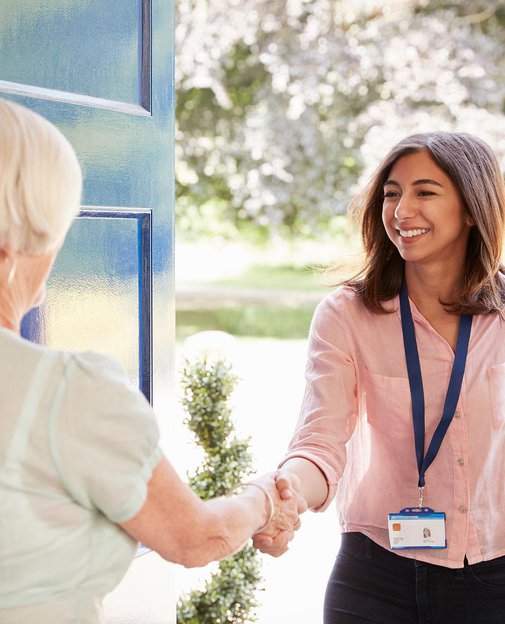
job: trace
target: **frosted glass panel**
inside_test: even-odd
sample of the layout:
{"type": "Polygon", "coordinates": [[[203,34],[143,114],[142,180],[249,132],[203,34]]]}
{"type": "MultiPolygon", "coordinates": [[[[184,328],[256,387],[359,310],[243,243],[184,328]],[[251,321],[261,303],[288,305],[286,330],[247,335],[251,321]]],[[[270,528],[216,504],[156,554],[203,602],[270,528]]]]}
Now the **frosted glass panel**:
{"type": "Polygon", "coordinates": [[[134,104],[141,104],[142,32],[142,11],[141,0],[0,0],[0,80],[8,81],[134,104]]]}
{"type": "Polygon", "coordinates": [[[139,384],[139,256],[138,223],[136,219],[106,219],[95,217],[76,220],[58,257],[53,271],[48,282],[46,301],[42,309],[44,341],[54,347],[75,350],[93,349],[118,358],[126,369],[131,383],[135,385],[139,384]]]}

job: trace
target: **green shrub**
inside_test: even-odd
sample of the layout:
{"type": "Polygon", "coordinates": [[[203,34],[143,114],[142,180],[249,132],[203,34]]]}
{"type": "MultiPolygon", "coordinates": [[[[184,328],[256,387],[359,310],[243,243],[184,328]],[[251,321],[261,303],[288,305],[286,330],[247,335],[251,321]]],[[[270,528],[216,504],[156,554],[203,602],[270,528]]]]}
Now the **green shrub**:
{"type": "MultiPolygon", "coordinates": [[[[229,399],[238,379],[232,374],[230,365],[223,360],[213,361],[204,358],[192,364],[187,362],[182,372],[181,387],[183,391],[182,403],[187,415],[185,423],[195,435],[197,441],[205,452],[203,463],[189,479],[189,485],[203,500],[224,495],[248,477],[252,471],[252,460],[249,439],[241,440],[234,436],[229,399]]],[[[253,546],[247,546],[235,555],[219,563],[217,571],[211,575],[203,590],[192,590],[178,601],[177,624],[245,624],[257,621],[255,614],[257,605],[256,592],[261,581],[259,556],[253,546]]]]}

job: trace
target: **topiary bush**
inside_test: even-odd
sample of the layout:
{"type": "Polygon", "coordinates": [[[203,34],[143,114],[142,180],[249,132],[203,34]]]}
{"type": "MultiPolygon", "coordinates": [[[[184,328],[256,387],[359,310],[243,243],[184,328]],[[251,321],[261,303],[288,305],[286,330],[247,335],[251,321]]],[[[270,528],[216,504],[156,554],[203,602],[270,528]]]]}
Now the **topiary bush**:
{"type": "MultiPolygon", "coordinates": [[[[194,434],[197,442],[205,452],[203,463],[189,479],[189,485],[203,500],[226,495],[230,490],[249,477],[252,472],[252,459],[249,439],[239,439],[233,435],[234,427],[231,417],[230,396],[237,382],[237,378],[231,371],[231,365],[223,360],[211,360],[204,358],[192,363],[186,362],[182,372],[181,385],[183,393],[182,403],[186,413],[185,423],[194,434]]],[[[260,573],[261,562],[256,550],[251,546],[247,546],[232,557],[219,562],[217,571],[213,573],[203,589],[191,591],[180,598],[177,611],[177,624],[246,624],[257,621],[256,612],[257,605],[256,592],[262,579],[260,573]]]]}

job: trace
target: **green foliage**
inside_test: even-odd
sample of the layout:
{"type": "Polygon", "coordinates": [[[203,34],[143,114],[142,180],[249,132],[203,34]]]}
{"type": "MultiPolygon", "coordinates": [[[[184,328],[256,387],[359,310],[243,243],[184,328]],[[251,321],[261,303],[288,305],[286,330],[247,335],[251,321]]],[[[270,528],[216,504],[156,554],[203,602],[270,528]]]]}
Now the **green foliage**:
{"type": "Polygon", "coordinates": [[[207,456],[203,466],[197,469],[196,473],[190,478],[190,485],[201,498],[206,499],[224,495],[241,482],[244,474],[249,474],[252,470],[252,463],[249,448],[249,440],[238,440],[234,437],[230,442],[214,447],[212,455],[207,456]]]}
{"type": "Polygon", "coordinates": [[[264,241],[274,236],[319,237],[327,232],[336,214],[344,214],[350,200],[391,146],[408,134],[436,130],[454,130],[474,133],[491,143],[505,167],[505,61],[503,56],[505,16],[504,3],[497,0],[268,0],[178,0],[177,11],[176,49],[178,58],[177,99],[176,217],[179,235],[194,236],[203,230],[214,236],[264,241]]]}
{"type": "MultiPolygon", "coordinates": [[[[190,479],[189,484],[202,499],[208,499],[223,495],[243,481],[252,472],[252,461],[248,440],[241,440],[233,436],[233,425],[229,400],[238,378],[231,372],[231,366],[223,360],[210,361],[205,358],[192,364],[187,362],[182,373],[183,405],[187,414],[185,423],[195,435],[197,442],[206,451],[203,463],[190,479]]],[[[177,624],[244,624],[256,621],[254,612],[257,605],[255,593],[261,580],[260,569],[260,560],[254,548],[249,546],[219,564],[217,571],[213,573],[202,590],[194,590],[182,597],[178,605],[177,624]]]]}
{"type": "Polygon", "coordinates": [[[218,572],[212,575],[211,579],[206,585],[204,591],[191,591],[179,605],[177,620],[178,624],[223,624],[227,623],[242,624],[257,621],[253,614],[256,607],[255,591],[261,579],[258,558],[254,547],[246,547],[239,553],[224,561],[220,562],[218,572]]]}
{"type": "Polygon", "coordinates": [[[233,428],[233,424],[231,420],[231,410],[229,406],[229,398],[238,380],[231,372],[230,367],[224,360],[211,363],[206,359],[202,359],[191,365],[187,364],[183,371],[181,385],[183,392],[182,404],[188,415],[184,422],[194,434],[207,455],[207,460],[211,459],[219,448],[221,444],[225,443],[233,428]]]}

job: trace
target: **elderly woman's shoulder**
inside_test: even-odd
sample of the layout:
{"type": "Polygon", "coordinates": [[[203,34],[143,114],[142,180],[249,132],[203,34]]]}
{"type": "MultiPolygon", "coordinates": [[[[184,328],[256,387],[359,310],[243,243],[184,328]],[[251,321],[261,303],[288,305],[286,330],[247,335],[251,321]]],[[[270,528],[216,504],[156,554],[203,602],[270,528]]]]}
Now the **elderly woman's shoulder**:
{"type": "Polygon", "coordinates": [[[67,352],[64,356],[66,361],[63,375],[66,379],[69,391],[76,396],[87,396],[87,403],[99,404],[103,401],[110,401],[118,406],[128,404],[130,408],[144,406],[145,398],[139,391],[137,386],[129,379],[125,369],[117,359],[94,351],[85,351],[83,352],[67,352]]]}
{"type": "Polygon", "coordinates": [[[84,377],[97,378],[107,378],[122,383],[127,381],[126,373],[120,362],[113,357],[94,351],[74,351],[54,348],[36,343],[18,336],[10,332],[6,332],[6,348],[10,348],[17,354],[18,358],[26,361],[31,360],[35,363],[41,359],[51,360],[55,366],[61,367],[63,374],[71,375],[76,373],[84,377]]]}
{"type": "Polygon", "coordinates": [[[67,352],[63,355],[67,361],[67,366],[76,369],[82,375],[95,379],[101,379],[106,378],[116,382],[125,383],[127,378],[124,368],[118,360],[110,356],[95,351],[72,352],[67,352]]]}
{"type": "Polygon", "coordinates": [[[28,372],[30,365],[34,366],[43,361],[54,363],[61,360],[60,351],[48,347],[29,340],[6,328],[1,327],[0,330],[0,349],[2,353],[2,362],[14,365],[19,364],[25,366],[28,372]]]}

